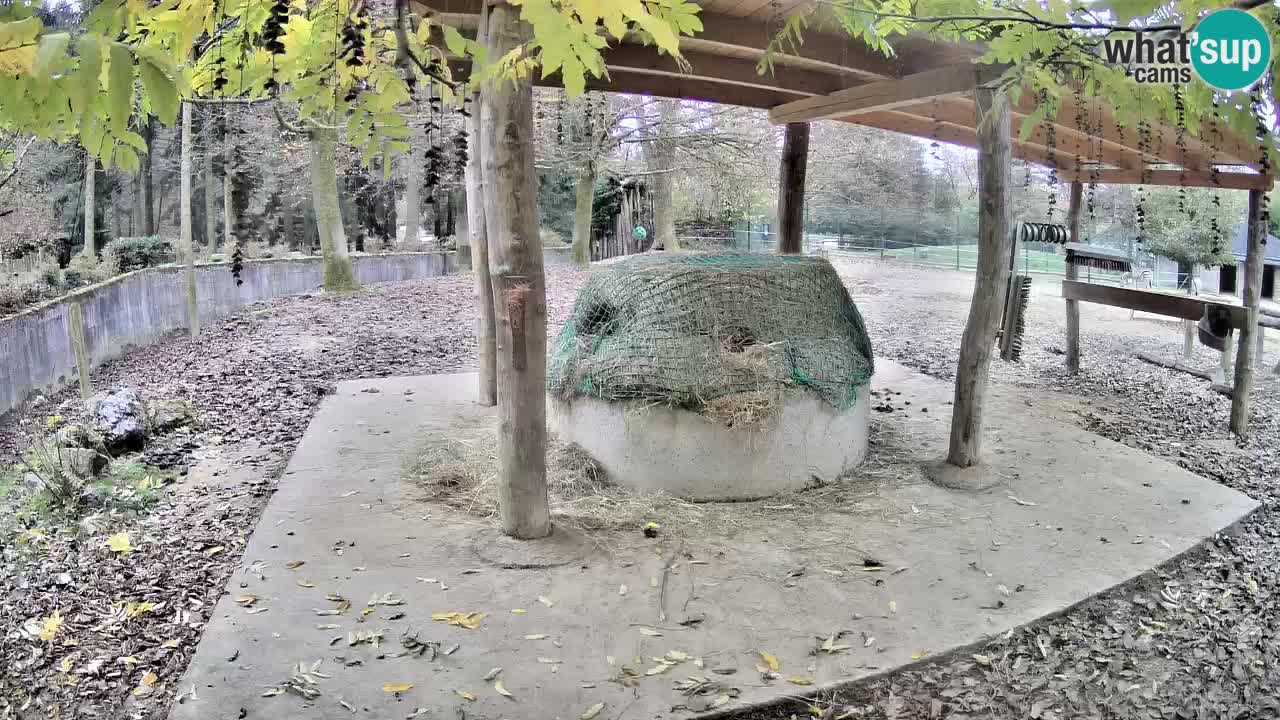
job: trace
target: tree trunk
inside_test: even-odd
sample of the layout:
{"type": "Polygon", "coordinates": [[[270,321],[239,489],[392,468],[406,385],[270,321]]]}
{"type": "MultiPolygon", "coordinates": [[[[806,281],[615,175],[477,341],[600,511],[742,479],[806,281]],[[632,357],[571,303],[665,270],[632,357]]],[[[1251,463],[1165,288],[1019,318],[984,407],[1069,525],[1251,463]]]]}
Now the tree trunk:
{"type": "MultiPolygon", "coordinates": [[[[310,164],[312,195],[320,238],[323,269],[323,286],[325,290],[333,291],[354,289],[358,286],[350,257],[339,203],[336,169],[336,152],[337,134],[334,130],[315,128],[311,132],[310,143],[310,164]]],[[[331,122],[331,118],[323,118],[318,122],[325,124],[331,122]]]]}
{"type": "Polygon", "coordinates": [[[987,88],[979,87],[976,91],[978,126],[979,211],[977,277],[969,314],[961,344],[947,462],[958,467],[970,467],[981,462],[982,414],[988,379],[988,368],[1008,284],[1010,249],[1008,198],[1011,145],[1010,114],[1007,97],[987,88]]]}
{"type": "Polygon", "coordinates": [[[420,160],[410,151],[403,156],[403,160],[406,166],[405,213],[405,228],[402,243],[409,243],[411,248],[420,241],[421,219],[421,173],[420,160]]]}
{"type": "Polygon", "coordinates": [[[193,241],[192,195],[192,105],[184,101],[182,105],[181,133],[180,186],[180,220],[179,261],[185,265],[186,300],[188,315],[188,327],[191,338],[199,335],[199,323],[195,267],[195,256],[193,241]]]}
{"type": "Polygon", "coordinates": [[[572,251],[573,263],[584,268],[590,264],[589,247],[591,234],[594,193],[596,178],[594,166],[588,163],[576,177],[575,194],[575,213],[572,240],[572,251]]]}
{"type": "Polygon", "coordinates": [[[231,139],[233,133],[228,121],[228,116],[224,111],[223,118],[223,160],[222,164],[223,200],[223,245],[221,249],[222,253],[227,254],[233,252],[235,242],[234,231],[234,175],[237,169],[234,165],[233,150],[231,139]]]}
{"type": "Polygon", "coordinates": [[[652,249],[662,248],[668,251],[680,250],[674,227],[674,177],[672,172],[675,160],[675,141],[670,137],[674,132],[675,100],[658,100],[659,122],[654,132],[654,139],[645,145],[649,171],[653,173],[653,200],[654,224],[652,249]]]}
{"type": "Polygon", "coordinates": [[[212,111],[208,111],[203,127],[206,143],[202,154],[203,172],[203,182],[205,217],[204,256],[213,253],[217,245],[217,227],[215,193],[215,182],[213,164],[213,141],[214,133],[212,121],[212,111]]]}
{"type": "Polygon", "coordinates": [[[95,225],[96,211],[96,159],[92,154],[85,152],[86,160],[84,182],[84,245],[82,252],[86,258],[96,258],[95,239],[96,229],[95,225]]]}
{"type": "Polygon", "coordinates": [[[1237,352],[1230,419],[1230,429],[1234,434],[1243,435],[1247,430],[1249,417],[1250,399],[1254,377],[1255,334],[1260,331],[1258,322],[1267,229],[1261,218],[1263,190],[1250,190],[1249,194],[1247,253],[1244,272],[1243,303],[1246,310],[1246,321],[1239,334],[1239,347],[1237,352]]]}
{"type": "MultiPolygon", "coordinates": [[[[1074,374],[1078,373],[1080,368],[1080,320],[1079,303],[1075,300],[1066,300],[1066,364],[1068,372],[1074,374]]],[[[1071,182],[1067,218],[1070,242],[1080,242],[1080,219],[1083,187],[1079,181],[1071,182]]],[[[1078,270],[1074,264],[1066,263],[1066,280],[1077,280],[1078,270]]]]}
{"type": "Polygon", "coordinates": [[[143,194],[142,203],[142,235],[147,236],[154,236],[157,232],[154,202],[153,161],[155,138],[153,117],[148,117],[143,126],[143,136],[146,143],[147,149],[143,156],[141,169],[143,194]]]}
{"type": "Polygon", "coordinates": [[[778,241],[777,252],[781,254],[799,254],[803,252],[805,186],[810,130],[809,123],[787,123],[780,164],[777,213],[778,229],[778,241]]]}
{"type": "MultiPolygon", "coordinates": [[[[546,309],[543,261],[538,231],[537,192],[533,156],[532,84],[528,78],[518,82],[489,82],[481,91],[482,164],[485,187],[486,230],[492,235],[490,269],[497,320],[499,427],[497,454],[499,462],[499,501],[504,532],[516,538],[531,539],[548,536],[551,531],[546,480],[546,309]]],[[[490,57],[499,58],[528,40],[527,27],[520,22],[518,9],[504,3],[490,8],[486,43],[490,57]]]]}

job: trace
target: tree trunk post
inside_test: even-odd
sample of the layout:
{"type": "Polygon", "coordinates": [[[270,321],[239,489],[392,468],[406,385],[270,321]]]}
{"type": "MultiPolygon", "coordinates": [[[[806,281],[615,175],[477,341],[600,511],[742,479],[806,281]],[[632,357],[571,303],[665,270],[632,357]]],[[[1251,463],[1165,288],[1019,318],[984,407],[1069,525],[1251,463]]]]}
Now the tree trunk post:
{"type": "Polygon", "coordinates": [[[155,138],[155,126],[153,117],[148,116],[143,123],[143,135],[147,148],[142,158],[143,201],[142,208],[143,215],[142,220],[144,236],[152,236],[157,234],[154,200],[153,165],[155,138]]]}
{"type": "Polygon", "coordinates": [[[1266,228],[1261,219],[1263,190],[1249,190],[1247,250],[1243,287],[1243,303],[1246,310],[1245,326],[1240,329],[1230,416],[1230,428],[1233,433],[1243,436],[1248,428],[1250,398],[1254,377],[1255,334],[1259,332],[1259,311],[1265,248],[1266,228]]]}
{"type": "Polygon", "coordinates": [[[96,257],[95,240],[96,229],[95,225],[96,213],[96,158],[86,151],[86,157],[84,185],[84,245],[82,252],[85,257],[92,259],[96,257]]]}
{"type": "MultiPolygon", "coordinates": [[[[494,296],[490,274],[489,245],[487,233],[486,210],[487,187],[483,164],[491,149],[484,141],[481,120],[482,110],[481,97],[479,93],[472,95],[472,115],[465,120],[470,140],[470,151],[464,173],[466,186],[470,260],[474,281],[473,287],[478,309],[477,326],[478,350],[478,403],[487,407],[496,405],[498,400],[497,384],[496,331],[494,296]]],[[[488,14],[487,9],[482,9],[477,41],[485,43],[488,14]]]]}
{"type": "MultiPolygon", "coordinates": [[[[1080,369],[1080,322],[1079,303],[1075,300],[1066,300],[1066,362],[1068,373],[1077,374],[1080,369]]],[[[1067,218],[1070,242],[1080,242],[1080,220],[1083,188],[1079,181],[1071,182],[1067,218]]],[[[1077,266],[1067,263],[1066,268],[1066,280],[1076,280],[1078,276],[1077,266]]]]}
{"type": "Polygon", "coordinates": [[[988,370],[1008,283],[1010,247],[1008,196],[1011,148],[1010,110],[1007,97],[989,88],[979,87],[976,91],[978,130],[979,209],[977,274],[974,292],[960,351],[947,463],[960,467],[970,467],[980,462],[981,451],[982,414],[988,379],[988,370]]]}
{"type": "Polygon", "coordinates": [[[184,101],[182,108],[180,171],[180,220],[179,261],[185,265],[184,273],[189,335],[194,338],[199,334],[199,322],[195,265],[196,256],[193,244],[192,189],[192,104],[184,101]]]}
{"type": "Polygon", "coordinates": [[[585,267],[589,265],[589,246],[595,185],[596,181],[595,168],[589,161],[579,172],[576,177],[575,194],[575,216],[572,240],[572,257],[575,265],[585,267]]]}
{"type": "MultiPolygon", "coordinates": [[[[546,479],[546,311],[543,260],[537,222],[537,195],[533,153],[532,83],[528,78],[515,83],[507,80],[489,82],[482,89],[482,137],[486,228],[491,237],[489,262],[497,321],[499,502],[504,533],[519,539],[545,538],[551,531],[546,479]]],[[[486,43],[490,57],[499,58],[527,41],[527,28],[520,20],[518,9],[505,3],[490,7],[486,43]]]]}
{"type": "Polygon", "coordinates": [[[778,227],[778,238],[777,253],[782,254],[799,254],[803,252],[805,186],[810,132],[810,123],[788,123],[785,127],[785,133],[780,163],[777,213],[778,227]]]}
{"type": "Polygon", "coordinates": [[[69,340],[76,360],[79,386],[83,400],[88,400],[93,394],[90,376],[90,359],[86,339],[82,303],[76,302],[70,304],[67,310],[69,340]]]}
{"type": "MultiPolygon", "coordinates": [[[[355,277],[340,209],[336,172],[336,156],[337,134],[334,130],[317,127],[311,130],[310,135],[312,196],[319,229],[323,270],[322,287],[328,291],[352,290],[359,286],[355,277]]],[[[323,118],[321,124],[332,122],[332,118],[323,118]]]]}

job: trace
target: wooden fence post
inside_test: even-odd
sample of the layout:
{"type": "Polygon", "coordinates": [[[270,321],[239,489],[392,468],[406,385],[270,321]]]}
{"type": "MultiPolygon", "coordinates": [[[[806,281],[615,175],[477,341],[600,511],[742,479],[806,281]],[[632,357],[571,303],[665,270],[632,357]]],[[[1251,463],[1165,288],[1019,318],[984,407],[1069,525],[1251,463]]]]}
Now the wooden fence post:
{"type": "MultiPolygon", "coordinates": [[[[1079,303],[1075,300],[1066,300],[1066,363],[1068,372],[1074,374],[1080,371],[1080,320],[1079,303]]],[[[1078,181],[1072,181],[1070,189],[1067,221],[1071,242],[1080,242],[1080,219],[1082,199],[1082,184],[1078,181]]],[[[1077,267],[1070,263],[1066,263],[1065,276],[1067,280],[1076,280],[1078,276],[1077,267]]]]}
{"type": "Polygon", "coordinates": [[[1234,434],[1243,435],[1247,429],[1249,416],[1250,394],[1253,384],[1255,344],[1255,335],[1259,330],[1258,322],[1265,248],[1266,229],[1261,220],[1261,209],[1263,198],[1263,190],[1249,190],[1247,251],[1244,275],[1243,302],[1246,312],[1245,326],[1240,329],[1239,346],[1237,352],[1230,418],[1230,429],[1234,434]]]}
{"type": "Polygon", "coordinates": [[[93,391],[90,379],[90,361],[86,339],[82,306],[80,303],[71,303],[67,311],[68,335],[76,361],[82,399],[87,400],[92,396],[93,391]]]}

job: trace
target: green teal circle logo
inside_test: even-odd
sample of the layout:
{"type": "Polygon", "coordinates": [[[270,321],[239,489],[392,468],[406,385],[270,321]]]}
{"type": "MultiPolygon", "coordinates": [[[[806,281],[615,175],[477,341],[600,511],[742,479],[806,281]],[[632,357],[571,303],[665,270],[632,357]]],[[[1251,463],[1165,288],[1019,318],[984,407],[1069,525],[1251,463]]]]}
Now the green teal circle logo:
{"type": "Polygon", "coordinates": [[[1248,89],[1260,79],[1269,67],[1272,53],[1271,41],[1264,25],[1257,17],[1239,9],[1221,9],[1205,17],[1190,36],[1192,66],[1203,82],[1219,90],[1234,91],[1248,89]]]}

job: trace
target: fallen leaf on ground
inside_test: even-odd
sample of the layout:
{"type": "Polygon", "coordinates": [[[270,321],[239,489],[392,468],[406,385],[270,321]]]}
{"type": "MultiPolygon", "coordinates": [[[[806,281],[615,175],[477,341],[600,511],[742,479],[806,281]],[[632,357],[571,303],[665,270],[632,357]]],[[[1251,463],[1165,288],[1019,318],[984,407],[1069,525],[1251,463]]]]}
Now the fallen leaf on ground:
{"type": "Polygon", "coordinates": [[[628,585],[622,584],[619,588],[618,594],[621,596],[626,596],[628,591],[628,585]]]}
{"type": "Polygon", "coordinates": [[[812,680],[808,678],[802,677],[798,677],[794,676],[792,677],[788,677],[787,681],[795,685],[802,686],[809,686],[813,684],[812,680]]]}
{"type": "Polygon", "coordinates": [[[549,636],[546,634],[529,634],[524,636],[524,640],[540,640],[545,639],[549,636]]]}
{"type": "Polygon", "coordinates": [[[770,671],[777,672],[780,667],[780,663],[776,656],[764,651],[759,651],[758,653],[764,664],[768,667],[770,671]]]}
{"type": "Polygon", "coordinates": [[[468,629],[476,629],[480,626],[485,614],[478,612],[458,612],[440,612],[432,613],[432,619],[435,621],[443,621],[450,625],[462,627],[468,629]]]}
{"type": "Polygon", "coordinates": [[[528,612],[526,609],[521,608],[517,608],[510,611],[513,614],[525,614],[528,612]]]}
{"type": "Polygon", "coordinates": [[[455,689],[454,692],[456,694],[460,697],[466,700],[471,701],[475,701],[476,697],[472,693],[455,689]]]}
{"type": "Polygon", "coordinates": [[[126,555],[132,552],[133,548],[130,541],[128,532],[121,532],[111,535],[106,541],[106,545],[111,551],[122,555],[126,555]]]}
{"type": "Polygon", "coordinates": [[[600,714],[604,707],[604,702],[594,704],[589,708],[580,716],[580,720],[592,720],[600,714]]]}
{"type": "Polygon", "coordinates": [[[294,582],[300,587],[307,588],[313,588],[316,586],[309,581],[304,579],[301,579],[294,582]]]}
{"type": "Polygon", "coordinates": [[[293,561],[286,563],[285,568],[292,570],[305,565],[305,561],[293,561]]]}
{"type": "Polygon", "coordinates": [[[63,619],[59,611],[55,610],[52,614],[44,618],[40,622],[40,627],[39,636],[40,640],[47,642],[51,642],[61,630],[63,623],[63,619]]]}
{"type": "Polygon", "coordinates": [[[897,614],[897,606],[896,601],[889,601],[889,609],[891,614],[897,614]]]}
{"type": "Polygon", "coordinates": [[[407,682],[401,683],[394,683],[388,682],[383,685],[383,691],[390,693],[400,693],[405,692],[413,688],[412,684],[407,682]]]}
{"type": "Polygon", "coordinates": [[[225,550],[224,546],[219,545],[205,550],[204,549],[203,553],[206,557],[211,558],[221,553],[225,550]]]}
{"type": "Polygon", "coordinates": [[[991,659],[989,656],[981,654],[975,654],[971,656],[975,662],[982,666],[987,667],[991,666],[991,659]]]}
{"type": "Polygon", "coordinates": [[[554,606],[554,601],[549,598],[545,596],[539,595],[536,599],[545,606],[550,607],[554,606]]]}
{"type": "Polygon", "coordinates": [[[500,679],[493,683],[494,690],[499,694],[509,698],[515,699],[514,698],[513,694],[508,691],[504,686],[500,679]]]}
{"type": "Polygon", "coordinates": [[[499,667],[495,667],[488,672],[482,679],[486,682],[491,681],[495,678],[501,673],[503,668],[499,667]]]}
{"type": "Polygon", "coordinates": [[[661,637],[662,633],[659,631],[652,628],[646,627],[641,627],[639,630],[640,633],[647,636],[656,637],[661,637]]]}

